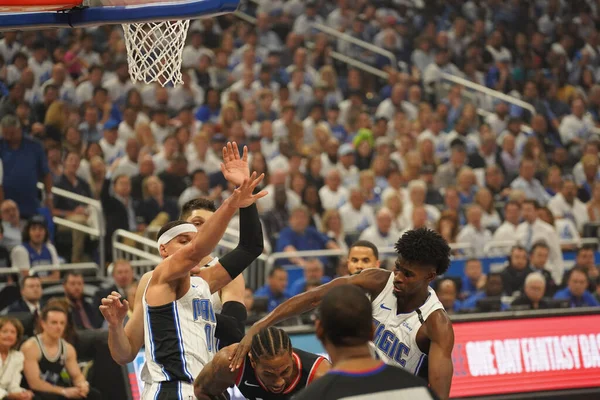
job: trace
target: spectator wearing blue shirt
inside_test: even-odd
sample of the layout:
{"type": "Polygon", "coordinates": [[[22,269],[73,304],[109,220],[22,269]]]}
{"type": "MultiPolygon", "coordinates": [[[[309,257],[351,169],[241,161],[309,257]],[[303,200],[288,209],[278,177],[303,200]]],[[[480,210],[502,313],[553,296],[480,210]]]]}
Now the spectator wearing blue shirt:
{"type": "Polygon", "coordinates": [[[59,261],[56,249],[49,241],[49,233],[44,216],[38,215],[31,218],[23,229],[23,237],[22,244],[14,247],[10,254],[12,266],[20,269],[23,276],[29,276],[31,268],[38,266],[52,266],[57,267],[53,270],[35,274],[43,280],[57,281],[61,278],[58,271],[59,261]]]}
{"type": "Polygon", "coordinates": [[[588,277],[586,271],[580,267],[575,267],[571,270],[567,284],[567,287],[559,291],[554,295],[554,299],[559,300],[569,300],[571,308],[582,307],[600,306],[600,302],[589,292],[587,290],[589,283],[588,277]]]}
{"type": "Polygon", "coordinates": [[[283,302],[289,298],[285,293],[288,282],[288,276],[287,272],[283,267],[275,266],[269,273],[267,284],[257,290],[254,295],[256,297],[266,297],[268,300],[268,312],[270,312],[283,302]]]}
{"type": "Polygon", "coordinates": [[[307,284],[314,282],[319,282],[320,284],[324,284],[331,281],[331,277],[324,276],[324,268],[322,263],[317,259],[310,259],[305,261],[305,265],[303,269],[304,277],[297,280],[292,284],[287,293],[288,297],[292,297],[304,292],[307,290],[307,284]]]}
{"type": "Polygon", "coordinates": [[[466,261],[462,281],[460,298],[465,299],[475,294],[484,288],[486,280],[486,276],[483,272],[481,261],[476,258],[471,258],[466,261]]]}
{"type": "Polygon", "coordinates": [[[195,115],[195,119],[203,123],[210,122],[215,123],[219,123],[219,117],[221,112],[220,101],[220,96],[219,91],[213,88],[209,88],[206,94],[206,101],[204,105],[200,106],[195,115]]]}
{"type": "MultiPolygon", "coordinates": [[[[499,301],[503,292],[503,283],[501,273],[490,273],[487,278],[484,290],[480,291],[463,301],[461,306],[461,310],[471,310],[473,311],[478,309],[478,304],[479,300],[497,298],[499,301]]],[[[501,311],[507,310],[510,307],[506,304],[501,302],[500,307],[501,311]]]]}
{"type": "MultiPolygon", "coordinates": [[[[339,247],[333,240],[323,233],[319,232],[316,228],[309,226],[310,216],[308,209],[304,206],[300,206],[291,211],[289,222],[289,226],[283,229],[280,234],[276,244],[276,252],[292,252],[310,250],[339,249],[339,247]]],[[[307,262],[303,259],[295,257],[288,259],[280,259],[281,265],[292,264],[304,267],[307,262]]],[[[327,257],[319,257],[319,259],[324,265],[328,262],[327,257]]]]}
{"type": "Polygon", "coordinates": [[[21,218],[27,219],[37,213],[40,204],[37,186],[37,181],[42,180],[45,186],[47,206],[51,208],[52,204],[52,196],[51,191],[53,184],[46,157],[43,147],[39,142],[23,136],[20,123],[14,115],[6,115],[0,122],[2,137],[0,141],[0,158],[3,164],[4,174],[3,186],[5,199],[14,200],[19,207],[21,218]]]}

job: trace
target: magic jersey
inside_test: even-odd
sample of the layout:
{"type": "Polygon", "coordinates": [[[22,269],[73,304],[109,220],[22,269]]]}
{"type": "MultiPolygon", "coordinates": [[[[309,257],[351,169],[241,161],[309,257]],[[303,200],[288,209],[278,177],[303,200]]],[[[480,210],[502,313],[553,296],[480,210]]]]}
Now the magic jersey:
{"type": "Polygon", "coordinates": [[[143,298],[145,350],[146,361],[144,379],[145,383],[143,399],[150,399],[159,394],[166,388],[178,391],[183,399],[193,398],[193,381],[207,363],[212,360],[217,350],[214,333],[216,325],[215,314],[210,300],[211,295],[208,283],[200,277],[191,277],[190,289],[183,297],[173,302],[159,306],[149,306],[146,301],[146,287],[143,298]]]}
{"type": "Polygon", "coordinates": [[[435,292],[429,287],[429,296],[423,305],[411,313],[397,313],[397,300],[393,292],[393,284],[394,276],[392,272],[384,289],[372,302],[372,309],[375,326],[375,333],[374,340],[371,344],[375,351],[377,356],[387,364],[399,366],[416,375],[426,361],[427,355],[420,350],[417,344],[416,338],[419,328],[434,311],[444,309],[435,292]]]}
{"type": "MultiPolygon", "coordinates": [[[[223,304],[220,295],[220,291],[217,291],[211,295],[211,299],[214,311],[216,313],[220,314],[222,310],[223,306],[223,304]]],[[[218,263],[219,259],[218,257],[214,257],[210,262],[205,265],[205,267],[209,267],[214,265],[218,263]]]]}

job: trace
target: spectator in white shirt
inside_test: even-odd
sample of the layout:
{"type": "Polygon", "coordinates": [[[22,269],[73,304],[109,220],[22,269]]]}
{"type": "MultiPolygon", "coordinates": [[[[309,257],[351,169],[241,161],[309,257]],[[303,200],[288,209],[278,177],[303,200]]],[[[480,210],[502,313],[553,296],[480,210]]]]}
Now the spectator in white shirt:
{"type": "Polygon", "coordinates": [[[401,231],[399,237],[410,230],[424,228],[428,227],[427,212],[424,206],[417,206],[413,207],[411,216],[410,223],[403,231],[401,231]]]}
{"type": "Polygon", "coordinates": [[[296,108],[298,115],[302,116],[306,115],[308,108],[312,103],[314,98],[313,89],[304,82],[305,78],[305,71],[298,68],[292,72],[291,80],[288,85],[289,93],[289,100],[296,108]]]}
{"type": "Polygon", "coordinates": [[[300,15],[295,19],[293,27],[293,32],[297,34],[306,38],[310,36],[314,33],[312,26],[313,23],[323,24],[324,20],[317,12],[317,1],[309,0],[305,6],[305,12],[300,15]]]}
{"type": "Polygon", "coordinates": [[[553,227],[558,235],[560,241],[562,251],[575,251],[580,245],[580,241],[581,237],[574,223],[569,219],[555,217],[550,209],[546,207],[540,207],[538,210],[538,218],[545,222],[553,227]]]}
{"type": "Polygon", "coordinates": [[[103,131],[103,138],[99,140],[99,144],[102,149],[104,155],[104,159],[107,165],[111,165],[117,158],[122,157],[125,153],[125,141],[118,139],[118,122],[114,120],[109,120],[104,124],[103,131]]]}
{"type": "Polygon", "coordinates": [[[48,78],[54,64],[48,59],[48,53],[45,46],[43,42],[37,41],[32,45],[31,52],[31,56],[28,62],[29,67],[30,67],[34,74],[34,88],[38,88],[42,84],[44,79],[48,78]]]}
{"type": "Polygon", "coordinates": [[[563,181],[561,191],[554,196],[548,203],[548,207],[556,219],[557,218],[565,218],[571,220],[576,226],[578,231],[583,232],[583,226],[589,221],[587,209],[586,205],[577,198],[577,187],[574,181],[570,180],[563,181]]]}
{"type": "Polygon", "coordinates": [[[407,87],[402,83],[396,83],[393,87],[390,97],[379,104],[376,113],[376,117],[383,117],[390,121],[394,120],[394,118],[397,112],[403,112],[410,121],[416,119],[418,112],[417,108],[412,104],[405,100],[406,99],[407,87]]]}
{"type": "Polygon", "coordinates": [[[428,65],[423,72],[423,81],[425,92],[428,94],[433,94],[435,90],[435,87],[440,79],[441,79],[442,73],[447,73],[461,77],[463,75],[457,67],[450,62],[450,57],[448,49],[440,48],[436,50],[435,58],[435,62],[428,65]]]}
{"type": "Polygon", "coordinates": [[[22,324],[17,318],[5,317],[0,317],[0,336],[3,340],[0,344],[0,398],[10,400],[14,399],[23,400],[30,400],[38,398],[34,393],[21,387],[22,377],[22,372],[24,364],[24,358],[23,353],[17,349],[23,338],[24,330],[22,324]]]}
{"type": "Polygon", "coordinates": [[[169,123],[169,118],[167,110],[164,108],[160,108],[153,111],[152,116],[152,121],[150,124],[150,128],[155,139],[159,143],[163,142],[166,137],[172,133],[173,127],[169,123]]]}
{"type": "Polygon", "coordinates": [[[559,130],[562,142],[564,145],[569,147],[570,153],[576,156],[580,156],[583,144],[594,136],[597,136],[593,120],[586,112],[586,107],[583,99],[579,98],[575,98],[571,104],[571,113],[563,118],[560,125],[559,130]]]}
{"type": "Polygon", "coordinates": [[[345,186],[352,186],[358,184],[359,172],[358,168],[355,164],[355,153],[354,149],[351,144],[346,143],[340,146],[338,150],[338,161],[336,166],[342,177],[343,182],[345,186]]]}
{"type": "Polygon", "coordinates": [[[460,243],[469,244],[473,247],[464,251],[469,257],[484,257],[485,255],[484,248],[492,240],[492,236],[491,232],[481,225],[482,213],[482,208],[478,204],[474,204],[468,207],[466,216],[467,220],[467,224],[462,228],[457,237],[457,242],[460,243]]]}
{"type": "Polygon", "coordinates": [[[123,140],[127,140],[131,138],[136,139],[136,133],[135,131],[137,119],[137,112],[134,108],[128,107],[123,112],[123,119],[120,123],[118,127],[118,133],[119,139],[123,140]]]}
{"type": "Polygon", "coordinates": [[[359,239],[362,240],[366,240],[374,244],[380,248],[393,247],[401,235],[392,225],[393,219],[393,214],[385,207],[379,210],[376,215],[376,223],[363,231],[359,239]]]}
{"type": "Polygon", "coordinates": [[[87,76],[87,80],[83,82],[78,85],[75,91],[75,100],[77,105],[82,105],[86,103],[91,101],[93,97],[94,91],[97,87],[101,87],[104,74],[103,66],[95,65],[90,68],[87,76]]]}
{"type": "Polygon", "coordinates": [[[188,35],[190,42],[187,46],[184,47],[182,54],[182,68],[196,68],[200,61],[200,58],[204,55],[208,55],[211,60],[214,60],[214,53],[209,49],[203,46],[203,32],[195,29],[190,31],[188,35]]]}
{"type": "Polygon", "coordinates": [[[517,239],[516,236],[517,229],[520,222],[521,211],[521,207],[519,203],[513,200],[506,203],[504,207],[504,222],[496,230],[492,238],[494,242],[507,242],[506,246],[497,247],[504,250],[503,254],[507,254],[511,247],[516,244],[517,239]]]}
{"type": "MultiPolygon", "coordinates": [[[[577,185],[583,185],[586,181],[586,177],[584,173],[583,164],[581,160],[573,167],[573,176],[575,181],[577,185]]],[[[597,142],[589,142],[584,145],[583,150],[582,158],[588,155],[598,158],[600,150],[597,142]]],[[[597,172],[596,179],[600,181],[600,165],[597,172]]]]}
{"type": "Polygon", "coordinates": [[[403,211],[404,220],[411,220],[412,216],[413,208],[419,206],[423,206],[427,213],[428,226],[434,226],[440,218],[441,213],[436,207],[425,203],[426,194],[427,190],[427,186],[425,182],[421,180],[414,180],[409,183],[408,188],[409,203],[406,204],[403,211]]]}
{"type": "Polygon", "coordinates": [[[338,209],[342,218],[344,230],[347,234],[360,233],[374,223],[375,219],[372,207],[365,203],[364,195],[358,186],[350,188],[349,201],[338,209]]]}
{"type": "Polygon", "coordinates": [[[112,173],[112,176],[128,175],[131,178],[138,174],[139,174],[140,170],[138,164],[138,158],[140,150],[140,144],[135,138],[131,138],[126,141],[125,148],[125,155],[119,159],[115,161],[113,165],[114,169],[112,173]]]}
{"type": "Polygon", "coordinates": [[[519,243],[529,251],[536,242],[543,241],[550,248],[549,267],[553,278],[556,282],[560,282],[562,278],[564,270],[564,264],[559,237],[554,227],[538,218],[537,210],[539,207],[535,200],[525,199],[522,205],[522,216],[524,221],[518,227],[516,233],[516,237],[519,243]]]}
{"type": "Polygon", "coordinates": [[[3,34],[3,39],[0,40],[0,54],[7,65],[13,62],[13,58],[17,52],[21,51],[22,44],[17,41],[17,31],[4,31],[3,34]]]}
{"type": "Polygon", "coordinates": [[[178,148],[178,143],[176,137],[173,135],[167,135],[162,142],[162,147],[161,151],[153,156],[153,161],[155,168],[155,174],[159,174],[167,169],[172,158],[177,154],[178,148]]]}
{"type": "Polygon", "coordinates": [[[108,91],[111,100],[117,104],[124,104],[126,99],[127,94],[134,86],[130,79],[127,61],[119,61],[115,69],[115,76],[109,80],[107,80],[104,86],[108,91]]]}
{"type": "MultiPolygon", "coordinates": [[[[276,169],[269,174],[269,184],[263,189],[269,193],[257,202],[257,205],[261,214],[268,212],[274,208],[274,199],[275,187],[286,184],[287,172],[286,170],[276,169]]],[[[288,209],[294,209],[301,205],[301,198],[295,192],[288,188],[286,188],[286,193],[288,209]]]]}
{"type": "Polygon", "coordinates": [[[332,169],[326,174],[325,185],[319,191],[319,195],[322,204],[325,210],[330,209],[336,209],[342,206],[348,200],[349,194],[347,189],[341,185],[342,181],[340,172],[336,169],[332,169]]]}
{"type": "Polygon", "coordinates": [[[534,200],[541,205],[545,205],[550,200],[550,196],[546,191],[542,184],[535,177],[535,160],[525,158],[520,162],[519,175],[511,184],[511,188],[514,190],[520,190],[524,192],[527,199],[534,200]]]}

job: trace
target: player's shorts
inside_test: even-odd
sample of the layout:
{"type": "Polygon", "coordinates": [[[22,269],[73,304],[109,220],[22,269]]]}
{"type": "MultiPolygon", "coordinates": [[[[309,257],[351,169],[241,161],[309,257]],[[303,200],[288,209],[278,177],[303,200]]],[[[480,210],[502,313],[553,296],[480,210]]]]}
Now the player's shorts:
{"type": "Polygon", "coordinates": [[[174,382],[164,382],[148,384],[144,385],[144,388],[142,396],[142,400],[196,400],[193,385],[185,382],[176,381],[174,382]]]}

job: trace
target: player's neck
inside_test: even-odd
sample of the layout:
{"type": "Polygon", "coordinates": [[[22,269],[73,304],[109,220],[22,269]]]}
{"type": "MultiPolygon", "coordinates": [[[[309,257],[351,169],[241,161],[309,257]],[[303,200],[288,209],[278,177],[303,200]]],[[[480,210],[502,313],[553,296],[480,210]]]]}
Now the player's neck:
{"type": "Polygon", "coordinates": [[[418,293],[410,297],[397,297],[397,313],[409,313],[414,311],[425,303],[429,296],[429,292],[430,291],[426,290],[422,293],[418,293]]]}
{"type": "Polygon", "coordinates": [[[342,348],[330,346],[330,349],[327,349],[332,362],[333,368],[337,370],[356,371],[367,369],[376,366],[381,363],[381,362],[373,358],[367,344],[361,346],[345,347],[342,348]]]}

